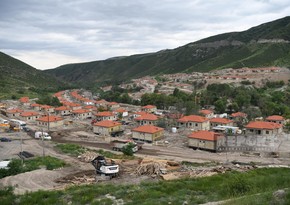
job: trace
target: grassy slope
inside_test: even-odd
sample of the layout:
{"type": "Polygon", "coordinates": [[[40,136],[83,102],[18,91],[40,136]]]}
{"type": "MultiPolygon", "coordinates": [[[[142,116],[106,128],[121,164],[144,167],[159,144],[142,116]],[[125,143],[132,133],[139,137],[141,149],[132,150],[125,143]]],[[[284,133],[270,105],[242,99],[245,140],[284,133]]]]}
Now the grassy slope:
{"type": "Polygon", "coordinates": [[[258,44],[254,42],[260,39],[279,39],[290,40],[290,17],[286,17],[278,20],[255,27],[243,32],[238,32],[223,34],[204,39],[175,49],[162,51],[154,53],[136,55],[125,57],[85,63],[65,65],[45,72],[67,81],[85,85],[91,85],[96,82],[113,81],[122,81],[147,75],[154,75],[164,73],[186,72],[199,71],[203,72],[221,68],[232,67],[241,67],[246,66],[250,67],[271,66],[283,66],[290,67],[290,48],[289,43],[272,43],[258,44]],[[243,45],[230,46],[232,45],[215,47],[211,46],[204,46],[204,43],[217,42],[224,40],[229,42],[236,41],[241,41],[243,45]]]}
{"type": "Polygon", "coordinates": [[[54,78],[28,65],[23,62],[1,52],[0,53],[0,83],[1,89],[0,94],[0,98],[10,98],[13,94],[17,96],[24,95],[33,96],[37,95],[33,92],[26,89],[30,88],[51,89],[55,89],[59,86],[61,86],[64,84],[59,82],[54,78]],[[18,92],[21,90],[23,92],[18,92]]]}
{"type": "MultiPolygon", "coordinates": [[[[42,191],[11,197],[11,192],[8,190],[0,192],[1,204],[92,204],[113,204],[112,200],[105,197],[106,193],[110,195],[123,200],[125,204],[146,204],[150,205],[155,204],[183,204],[186,200],[188,204],[199,204],[214,201],[218,201],[232,199],[226,204],[278,204],[276,200],[272,195],[273,191],[290,187],[290,180],[289,169],[285,168],[267,168],[250,171],[246,173],[237,173],[233,172],[209,177],[193,179],[183,179],[171,181],[166,181],[143,183],[136,185],[131,185],[101,184],[81,186],[73,186],[67,189],[60,191],[42,191]]],[[[290,193],[288,189],[288,194],[282,199],[280,204],[289,204],[290,200],[290,193]]]]}

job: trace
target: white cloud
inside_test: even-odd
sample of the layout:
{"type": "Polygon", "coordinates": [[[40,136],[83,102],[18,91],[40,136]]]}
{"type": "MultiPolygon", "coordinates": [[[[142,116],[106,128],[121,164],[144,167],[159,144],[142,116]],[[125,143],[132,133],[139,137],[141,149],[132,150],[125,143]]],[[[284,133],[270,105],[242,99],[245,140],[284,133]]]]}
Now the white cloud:
{"type": "Polygon", "coordinates": [[[198,0],[145,0],[128,0],[124,1],[112,0],[72,0],[68,1],[48,0],[39,1],[35,0],[10,0],[0,2],[0,50],[22,60],[39,69],[53,68],[63,64],[70,63],[105,59],[110,57],[157,51],[164,49],[173,48],[220,33],[245,30],[251,27],[289,15],[290,9],[288,1],[284,0],[249,0],[239,1],[225,0],[221,1],[211,0],[206,1],[198,0]]]}

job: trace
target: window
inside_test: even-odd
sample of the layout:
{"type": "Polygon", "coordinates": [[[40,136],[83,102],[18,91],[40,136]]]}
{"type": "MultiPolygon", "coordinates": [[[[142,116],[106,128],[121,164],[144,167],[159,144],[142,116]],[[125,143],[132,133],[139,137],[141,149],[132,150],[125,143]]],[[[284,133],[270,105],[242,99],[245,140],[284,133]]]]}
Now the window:
{"type": "Polygon", "coordinates": [[[196,123],[195,125],[197,128],[198,124],[198,123],[196,123]]]}
{"type": "Polygon", "coordinates": [[[269,134],[271,132],[267,131],[266,130],[266,134],[269,134]]]}

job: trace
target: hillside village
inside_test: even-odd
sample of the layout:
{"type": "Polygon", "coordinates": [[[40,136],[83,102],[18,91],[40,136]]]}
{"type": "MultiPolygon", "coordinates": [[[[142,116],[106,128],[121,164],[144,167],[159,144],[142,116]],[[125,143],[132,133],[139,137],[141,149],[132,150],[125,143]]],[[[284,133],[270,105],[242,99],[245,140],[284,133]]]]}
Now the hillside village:
{"type": "MultiPolygon", "coordinates": [[[[247,119],[247,114],[239,112],[228,114],[224,113],[220,114],[210,109],[204,109],[200,110],[198,115],[183,116],[183,114],[174,114],[167,110],[158,110],[155,105],[137,106],[112,102],[108,102],[102,99],[95,100],[90,93],[80,90],[66,90],[54,94],[63,105],[59,107],[55,107],[37,104],[34,100],[27,97],[20,98],[18,102],[7,103],[4,109],[1,110],[2,114],[9,120],[14,118],[22,120],[26,122],[30,128],[36,131],[45,130],[51,131],[66,128],[72,126],[75,121],[83,123],[91,131],[99,137],[117,137],[131,139],[148,143],[165,143],[172,144],[170,135],[183,135],[184,140],[181,146],[187,145],[196,149],[203,149],[216,152],[228,150],[235,147],[238,149],[246,151],[254,151],[258,149],[265,149],[271,151],[276,151],[282,138],[277,136],[283,135],[283,126],[288,120],[279,115],[269,116],[263,120],[261,119],[257,122],[251,121],[255,119],[247,119]],[[225,140],[225,134],[228,138],[232,137],[241,139],[239,143],[229,144],[230,140],[225,140]],[[257,138],[260,134],[261,143],[249,137],[257,138]],[[247,123],[244,127],[238,127],[238,125],[244,124],[247,123]],[[233,135],[228,134],[229,130],[233,135]],[[162,128],[157,126],[162,124],[162,128]],[[244,139],[246,135],[248,139],[244,139]]],[[[139,96],[143,93],[153,93],[157,85],[159,84],[159,92],[172,93],[175,88],[190,92],[193,88],[191,80],[199,79],[201,81],[206,81],[207,84],[220,82],[231,81],[240,82],[247,79],[255,81],[255,85],[259,84],[259,79],[267,80],[280,79],[278,76],[284,76],[290,70],[274,67],[269,68],[251,69],[246,68],[234,70],[229,69],[202,74],[198,73],[188,74],[180,74],[164,75],[159,77],[167,80],[158,84],[154,78],[149,77],[133,80],[134,86],[144,87],[139,92],[129,94],[133,97],[139,96]]],[[[119,86],[124,87],[133,86],[132,84],[125,84],[119,86]]]]}

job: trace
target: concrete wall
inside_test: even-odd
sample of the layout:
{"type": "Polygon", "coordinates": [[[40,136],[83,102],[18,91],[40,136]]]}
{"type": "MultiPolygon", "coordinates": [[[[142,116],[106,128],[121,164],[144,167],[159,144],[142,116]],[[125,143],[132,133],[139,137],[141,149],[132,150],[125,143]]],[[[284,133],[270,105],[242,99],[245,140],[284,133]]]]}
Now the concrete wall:
{"type": "Polygon", "coordinates": [[[163,131],[158,132],[153,134],[140,132],[133,131],[132,134],[132,138],[136,140],[151,142],[158,140],[161,140],[159,139],[163,138],[163,134],[164,135],[163,131]]]}
{"type": "Polygon", "coordinates": [[[201,130],[208,130],[210,129],[210,125],[209,121],[205,121],[207,122],[198,123],[200,122],[191,122],[183,123],[179,122],[178,125],[179,127],[183,127],[196,130],[196,131],[201,130]]]}
{"type": "Polygon", "coordinates": [[[109,127],[94,126],[93,127],[93,132],[96,133],[100,133],[98,134],[108,136],[112,133],[110,132],[116,132],[121,130],[121,125],[112,127],[107,128],[109,127]]]}
{"type": "MultiPolygon", "coordinates": [[[[50,128],[62,126],[63,124],[63,120],[61,120],[59,121],[49,122],[49,126],[50,128]]],[[[37,121],[37,125],[43,127],[48,127],[48,122],[37,121]]]]}

